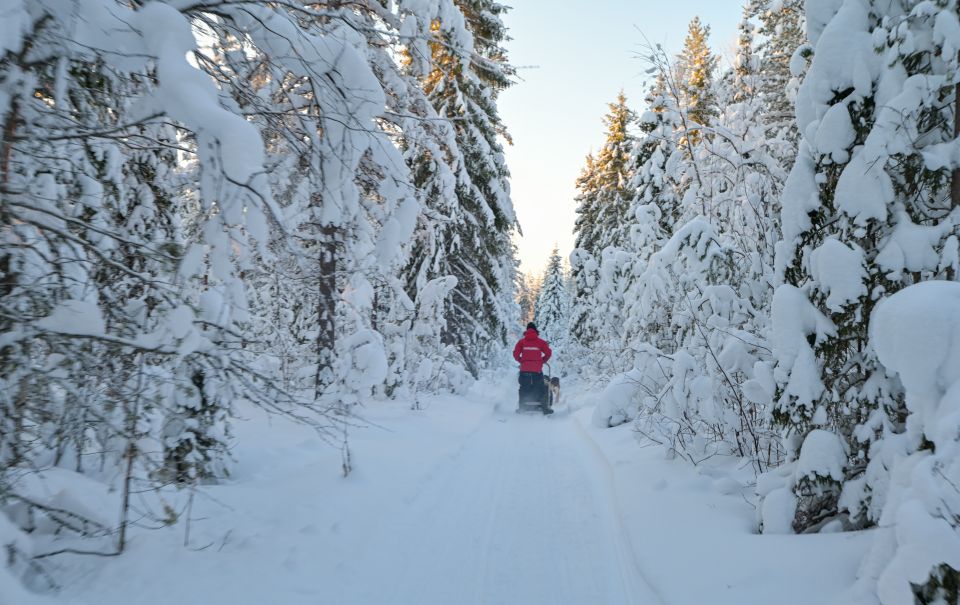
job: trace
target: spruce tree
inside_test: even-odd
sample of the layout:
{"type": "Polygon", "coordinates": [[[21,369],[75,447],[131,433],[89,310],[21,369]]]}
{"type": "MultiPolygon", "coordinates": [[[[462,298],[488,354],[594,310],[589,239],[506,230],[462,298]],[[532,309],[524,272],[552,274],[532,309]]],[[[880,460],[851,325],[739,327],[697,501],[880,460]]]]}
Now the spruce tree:
{"type": "Polygon", "coordinates": [[[627,241],[629,226],[626,219],[630,201],[634,194],[630,187],[631,173],[631,155],[635,138],[631,130],[637,117],[627,105],[627,100],[622,90],[614,102],[609,104],[609,113],[603,118],[606,129],[604,145],[596,155],[588,155],[585,166],[576,183],[578,191],[575,228],[575,249],[571,259],[571,278],[576,288],[575,299],[570,319],[572,332],[581,344],[595,343],[607,329],[604,318],[595,310],[600,263],[607,247],[622,247],[627,241]]]}
{"type": "Polygon", "coordinates": [[[633,263],[635,270],[628,280],[623,338],[626,344],[647,341],[672,353],[669,311],[664,307],[652,308],[640,295],[645,284],[640,283],[643,268],[670,237],[679,225],[681,201],[667,163],[677,150],[677,134],[680,130],[677,110],[667,90],[666,75],[660,71],[645,100],[648,108],[640,117],[641,134],[635,143],[632,160],[634,167],[631,185],[634,194],[627,217],[632,224],[628,249],[634,258],[633,263]]]}
{"type": "Polygon", "coordinates": [[[792,64],[795,54],[800,53],[799,58],[809,54],[809,49],[802,48],[805,42],[803,0],[786,0],[775,2],[771,0],[752,0],[745,8],[748,17],[760,21],[756,31],[760,38],[754,49],[760,75],[757,89],[763,100],[763,122],[768,129],[768,138],[775,142],[785,140],[790,142],[789,151],[795,155],[799,134],[794,117],[794,104],[799,78],[793,72],[792,64]]]}
{"type": "Polygon", "coordinates": [[[588,156],[585,167],[577,181],[578,190],[575,228],[577,248],[596,256],[607,246],[622,246],[626,238],[623,226],[629,203],[634,194],[629,186],[631,171],[631,152],[635,137],[630,130],[636,121],[636,115],[628,106],[625,94],[621,91],[613,103],[608,104],[609,111],[604,118],[605,129],[605,141],[598,154],[588,156]]]}
{"type": "Polygon", "coordinates": [[[565,349],[569,331],[568,320],[569,305],[562,262],[557,246],[552,252],[545,270],[541,287],[536,302],[534,320],[542,337],[549,341],[556,352],[565,349]]]}
{"type": "Polygon", "coordinates": [[[463,12],[467,29],[473,36],[474,46],[472,54],[457,53],[455,40],[440,30],[431,46],[433,70],[424,78],[424,89],[439,116],[451,120],[453,142],[461,156],[454,167],[456,203],[437,197],[435,201],[448,207],[436,209],[448,217],[431,237],[430,248],[415,254],[414,262],[422,267],[412,272],[422,283],[449,274],[457,279],[446,307],[446,325],[443,336],[444,342],[456,346],[468,370],[475,375],[494,349],[506,342],[507,327],[515,321],[514,283],[516,270],[511,236],[517,226],[510,195],[507,169],[498,136],[506,136],[506,129],[499,116],[496,105],[497,95],[510,84],[513,71],[507,60],[503,44],[508,38],[500,17],[508,8],[492,0],[464,0],[455,3],[463,12]]]}
{"type": "MultiPolygon", "coordinates": [[[[798,531],[814,529],[837,516],[856,528],[877,522],[891,459],[880,457],[884,442],[903,432],[907,414],[900,385],[878,361],[869,341],[870,318],[878,302],[909,284],[932,279],[952,279],[956,256],[955,205],[951,199],[951,163],[931,160],[941,143],[955,139],[953,107],[956,50],[932,34],[934,16],[909,13],[909,2],[847,3],[809,29],[814,55],[797,97],[798,128],[805,135],[783,196],[783,241],[778,244],[777,261],[782,282],[773,304],[778,386],[775,420],[792,434],[797,467],[793,489],[798,501],[793,527],[798,531]],[[817,464],[818,448],[832,438],[842,443],[834,467],[817,464]],[[865,60],[863,68],[844,63],[832,50],[841,47],[865,60]],[[948,61],[938,58],[945,47],[950,49],[948,61]]],[[[909,447],[925,447],[922,441],[909,447]]]]}
{"type": "MultiPolygon", "coordinates": [[[[704,126],[709,125],[711,117],[717,115],[712,85],[718,59],[709,48],[707,41],[710,31],[709,26],[703,25],[698,17],[694,17],[689,24],[683,48],[677,59],[678,79],[682,96],[681,101],[689,119],[697,125],[704,126]]],[[[689,126],[690,130],[689,135],[695,140],[700,136],[694,126],[689,126]]]]}
{"type": "Polygon", "coordinates": [[[540,288],[541,280],[531,273],[518,273],[518,279],[517,302],[520,309],[520,324],[525,325],[530,322],[534,321],[534,317],[536,310],[536,305],[540,288]]]}

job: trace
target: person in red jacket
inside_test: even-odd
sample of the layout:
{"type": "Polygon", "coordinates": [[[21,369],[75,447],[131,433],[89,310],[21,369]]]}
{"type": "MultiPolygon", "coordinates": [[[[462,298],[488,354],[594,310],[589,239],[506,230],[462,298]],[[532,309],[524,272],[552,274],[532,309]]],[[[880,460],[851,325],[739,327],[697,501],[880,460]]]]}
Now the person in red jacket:
{"type": "Polygon", "coordinates": [[[520,403],[529,402],[536,402],[542,404],[544,414],[549,414],[553,411],[547,406],[546,387],[542,373],[543,365],[552,357],[552,352],[547,342],[540,338],[535,324],[529,323],[522,339],[516,343],[513,353],[514,359],[520,363],[519,388],[519,399],[520,403]]]}

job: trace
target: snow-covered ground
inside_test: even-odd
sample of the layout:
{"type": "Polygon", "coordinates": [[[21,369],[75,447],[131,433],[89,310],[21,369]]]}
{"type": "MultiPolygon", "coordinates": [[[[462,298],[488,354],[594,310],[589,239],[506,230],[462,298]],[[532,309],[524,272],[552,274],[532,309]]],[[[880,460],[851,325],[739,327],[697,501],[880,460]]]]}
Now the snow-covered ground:
{"type": "Polygon", "coordinates": [[[566,394],[571,406],[550,418],[513,414],[513,379],[480,385],[465,397],[445,396],[430,400],[424,411],[410,411],[404,402],[377,403],[364,410],[369,427],[355,430],[352,440],[355,470],[347,479],[338,475],[340,453],[303,427],[253,413],[237,426],[236,464],[229,482],[197,492],[191,515],[189,546],[184,547],[186,522],[162,530],[137,529],[127,554],[116,558],[64,556],[56,564],[65,590],[54,600],[78,605],[407,604],[641,604],[850,603],[857,565],[868,545],[869,535],[762,536],[754,534],[754,512],[744,480],[753,476],[724,459],[697,468],[665,458],[662,450],[642,444],[628,425],[604,430],[591,427],[587,395],[566,394]]]}

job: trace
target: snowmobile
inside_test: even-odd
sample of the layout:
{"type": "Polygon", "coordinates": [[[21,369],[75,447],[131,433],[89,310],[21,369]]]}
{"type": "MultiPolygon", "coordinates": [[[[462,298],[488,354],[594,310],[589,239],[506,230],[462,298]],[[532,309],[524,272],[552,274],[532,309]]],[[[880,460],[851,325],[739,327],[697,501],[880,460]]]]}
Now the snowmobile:
{"type": "Polygon", "coordinates": [[[551,375],[552,371],[549,364],[545,364],[545,371],[542,378],[542,384],[533,383],[527,384],[521,384],[517,413],[541,413],[548,415],[554,413],[553,405],[559,401],[559,378],[551,375]]]}

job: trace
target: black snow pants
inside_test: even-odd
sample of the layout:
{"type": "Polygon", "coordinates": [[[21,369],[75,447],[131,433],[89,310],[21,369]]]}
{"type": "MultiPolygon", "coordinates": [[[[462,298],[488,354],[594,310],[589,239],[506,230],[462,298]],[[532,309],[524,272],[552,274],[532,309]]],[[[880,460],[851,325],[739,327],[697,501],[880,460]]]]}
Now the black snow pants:
{"type": "Polygon", "coordinates": [[[546,387],[542,372],[519,372],[519,399],[520,403],[535,403],[545,405],[546,401],[546,387]]]}

